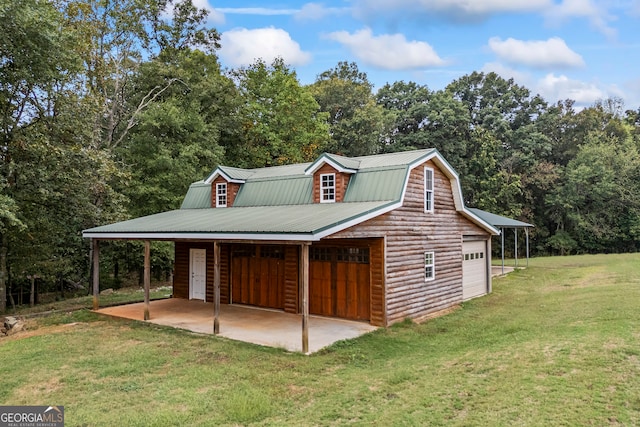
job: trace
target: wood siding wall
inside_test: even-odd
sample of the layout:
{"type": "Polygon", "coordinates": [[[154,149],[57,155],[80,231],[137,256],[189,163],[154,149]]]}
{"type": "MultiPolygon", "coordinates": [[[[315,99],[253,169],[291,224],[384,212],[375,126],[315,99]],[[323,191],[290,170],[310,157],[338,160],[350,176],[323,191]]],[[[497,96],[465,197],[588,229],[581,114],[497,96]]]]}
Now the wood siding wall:
{"type": "Polygon", "coordinates": [[[313,176],[313,191],[314,203],[320,203],[321,196],[320,193],[320,178],[322,174],[335,174],[336,194],[336,202],[342,202],[344,199],[344,195],[350,179],[350,174],[339,172],[331,166],[327,164],[325,164],[316,171],[313,176]]]}
{"type": "Polygon", "coordinates": [[[285,247],[285,267],[284,300],[284,311],[290,313],[299,313],[299,263],[299,246],[293,246],[289,245],[285,247]]]}
{"type": "MultiPolygon", "coordinates": [[[[189,299],[189,265],[190,249],[206,249],[206,302],[213,302],[214,296],[214,247],[213,243],[182,242],[175,242],[175,257],[174,274],[173,297],[189,299]]],[[[229,252],[228,245],[221,245],[221,280],[220,291],[221,303],[228,303],[229,299],[229,252]]]]}
{"type": "Polygon", "coordinates": [[[378,319],[386,326],[407,318],[422,318],[462,302],[462,234],[489,237],[489,233],[469,221],[456,211],[450,181],[439,169],[436,165],[430,161],[416,167],[411,171],[403,206],[393,211],[350,228],[326,239],[378,237],[384,238],[386,247],[384,253],[386,262],[381,263],[386,272],[379,271],[375,274],[385,276],[383,283],[385,300],[383,313],[387,316],[378,319]],[[435,191],[434,198],[435,211],[431,213],[424,213],[424,165],[434,168],[435,191]],[[424,254],[432,250],[435,254],[435,280],[425,281],[424,262],[424,254]]]}
{"type": "Polygon", "coordinates": [[[238,192],[240,188],[240,184],[238,183],[227,182],[223,177],[219,176],[212,182],[211,195],[211,207],[214,208],[216,207],[216,184],[221,183],[227,183],[227,207],[232,207],[238,192]]]}

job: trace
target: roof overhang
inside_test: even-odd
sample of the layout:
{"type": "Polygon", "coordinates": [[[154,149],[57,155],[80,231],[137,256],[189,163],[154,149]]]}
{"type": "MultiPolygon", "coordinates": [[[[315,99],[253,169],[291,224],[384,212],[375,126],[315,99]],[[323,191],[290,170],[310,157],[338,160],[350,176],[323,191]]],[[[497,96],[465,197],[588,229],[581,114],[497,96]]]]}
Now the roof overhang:
{"type": "Polygon", "coordinates": [[[338,172],[352,174],[357,172],[359,170],[343,166],[334,159],[325,154],[324,154],[315,161],[305,169],[305,175],[312,175],[319,169],[324,165],[327,164],[338,171],[338,172]]]}
{"type": "Polygon", "coordinates": [[[388,212],[400,206],[400,202],[383,201],[381,202],[362,202],[331,204],[315,204],[287,206],[187,209],[166,212],[90,229],[83,231],[83,237],[101,240],[221,240],[236,241],[240,240],[259,241],[316,241],[388,212]]]}
{"type": "Polygon", "coordinates": [[[234,178],[233,178],[222,170],[221,168],[216,168],[209,176],[203,181],[207,184],[211,184],[216,178],[221,177],[227,181],[227,182],[243,184],[245,180],[234,178]]]}

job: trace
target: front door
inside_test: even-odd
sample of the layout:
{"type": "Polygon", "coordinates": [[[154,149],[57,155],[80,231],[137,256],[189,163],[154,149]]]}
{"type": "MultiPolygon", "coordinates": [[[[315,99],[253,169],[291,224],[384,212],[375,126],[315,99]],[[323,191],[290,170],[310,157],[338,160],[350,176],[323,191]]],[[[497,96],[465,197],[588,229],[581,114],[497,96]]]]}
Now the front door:
{"type": "Polygon", "coordinates": [[[190,271],[189,298],[192,299],[206,300],[206,249],[190,249],[190,271]]]}

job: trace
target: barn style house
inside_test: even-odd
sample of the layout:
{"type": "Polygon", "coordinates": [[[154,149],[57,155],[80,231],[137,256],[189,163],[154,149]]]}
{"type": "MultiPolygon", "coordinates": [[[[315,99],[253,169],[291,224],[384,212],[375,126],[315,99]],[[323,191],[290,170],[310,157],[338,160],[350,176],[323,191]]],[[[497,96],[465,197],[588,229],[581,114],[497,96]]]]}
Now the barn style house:
{"type": "MultiPolygon", "coordinates": [[[[491,292],[491,236],[499,233],[496,228],[465,207],[457,174],[437,150],[430,149],[351,158],[325,153],[311,163],[253,169],[218,166],[206,179],[191,184],[180,209],[85,230],[83,236],[94,240],[94,289],[97,295],[98,240],[145,240],[145,286],[148,294],[149,240],[175,241],[174,298],[203,300],[212,303],[217,314],[220,304],[241,304],[300,314],[302,321],[304,350],[306,320],[310,314],[358,321],[384,327],[407,318],[418,320],[434,316],[468,299],[491,292]]],[[[214,332],[219,327],[216,314],[214,332]]]]}

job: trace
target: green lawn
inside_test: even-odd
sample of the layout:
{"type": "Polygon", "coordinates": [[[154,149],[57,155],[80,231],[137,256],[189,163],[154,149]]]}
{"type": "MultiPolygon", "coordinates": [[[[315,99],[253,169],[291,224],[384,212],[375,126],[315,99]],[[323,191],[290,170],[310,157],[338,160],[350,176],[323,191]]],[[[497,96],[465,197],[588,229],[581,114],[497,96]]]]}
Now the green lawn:
{"type": "Polygon", "coordinates": [[[65,405],[66,426],[305,425],[434,425],[487,426],[540,425],[599,426],[640,424],[640,254],[534,258],[528,268],[494,280],[494,294],[468,302],[452,314],[417,325],[408,322],[333,346],[315,355],[307,356],[135,322],[106,320],[86,311],[40,319],[20,338],[0,339],[1,378],[0,383],[0,404],[65,405]]]}

